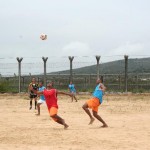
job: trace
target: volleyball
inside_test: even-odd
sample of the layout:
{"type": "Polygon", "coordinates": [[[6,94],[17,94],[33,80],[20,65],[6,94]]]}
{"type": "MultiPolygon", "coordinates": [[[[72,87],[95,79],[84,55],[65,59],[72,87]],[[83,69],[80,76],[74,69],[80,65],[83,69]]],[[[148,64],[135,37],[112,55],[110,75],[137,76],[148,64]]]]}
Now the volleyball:
{"type": "Polygon", "coordinates": [[[40,35],[40,39],[42,40],[46,40],[47,39],[47,35],[43,33],[40,35]]]}

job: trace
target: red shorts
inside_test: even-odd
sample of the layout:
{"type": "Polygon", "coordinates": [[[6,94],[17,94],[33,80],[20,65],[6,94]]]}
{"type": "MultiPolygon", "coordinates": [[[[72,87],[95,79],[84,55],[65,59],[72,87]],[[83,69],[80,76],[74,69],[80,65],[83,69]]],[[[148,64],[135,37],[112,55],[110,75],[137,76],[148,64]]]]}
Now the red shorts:
{"type": "Polygon", "coordinates": [[[100,104],[99,99],[94,97],[92,98],[88,100],[87,99],[87,104],[89,108],[90,108],[94,111],[98,112],[98,108],[100,104]]]}

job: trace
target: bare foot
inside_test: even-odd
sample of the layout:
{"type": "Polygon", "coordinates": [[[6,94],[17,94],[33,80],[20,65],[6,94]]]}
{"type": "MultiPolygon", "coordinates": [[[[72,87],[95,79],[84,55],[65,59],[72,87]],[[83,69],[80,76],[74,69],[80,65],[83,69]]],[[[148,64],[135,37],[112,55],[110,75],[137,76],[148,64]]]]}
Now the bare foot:
{"type": "Polygon", "coordinates": [[[90,126],[94,121],[96,119],[92,118],[89,123],[90,126]]]}
{"type": "Polygon", "coordinates": [[[36,116],[40,116],[40,114],[35,114],[36,116]]]}
{"type": "Polygon", "coordinates": [[[67,129],[69,126],[66,124],[64,124],[64,129],[67,129]]]}
{"type": "Polygon", "coordinates": [[[102,128],[107,128],[108,126],[109,125],[105,124],[100,127],[102,128]]]}
{"type": "Polygon", "coordinates": [[[66,121],[62,119],[62,122],[64,126],[64,129],[67,129],[69,126],[64,122],[66,121]]]}

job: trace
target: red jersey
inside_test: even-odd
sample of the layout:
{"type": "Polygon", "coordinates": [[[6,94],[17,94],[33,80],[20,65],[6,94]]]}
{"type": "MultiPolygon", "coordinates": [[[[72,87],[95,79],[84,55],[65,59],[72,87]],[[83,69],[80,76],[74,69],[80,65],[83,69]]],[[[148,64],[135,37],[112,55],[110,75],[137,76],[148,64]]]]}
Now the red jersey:
{"type": "Polygon", "coordinates": [[[48,89],[50,90],[46,89],[43,91],[43,94],[45,98],[48,109],[52,108],[50,107],[54,107],[58,108],[57,99],[57,94],[56,89],[48,89]]]}

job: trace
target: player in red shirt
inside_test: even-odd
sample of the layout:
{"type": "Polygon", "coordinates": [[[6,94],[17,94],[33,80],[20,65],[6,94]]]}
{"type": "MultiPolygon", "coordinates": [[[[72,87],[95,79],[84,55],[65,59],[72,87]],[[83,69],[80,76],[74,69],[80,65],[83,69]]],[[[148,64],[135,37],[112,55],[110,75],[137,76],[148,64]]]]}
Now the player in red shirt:
{"type": "Polygon", "coordinates": [[[58,109],[57,98],[57,94],[62,94],[72,96],[72,94],[67,93],[59,91],[54,88],[53,87],[53,82],[49,82],[51,83],[47,84],[47,89],[45,89],[42,91],[38,91],[34,90],[31,86],[30,89],[31,90],[36,94],[40,95],[44,95],[46,102],[49,113],[51,118],[58,123],[64,125],[64,129],[67,129],[69,127],[62,118],[57,115],[58,109]]]}

